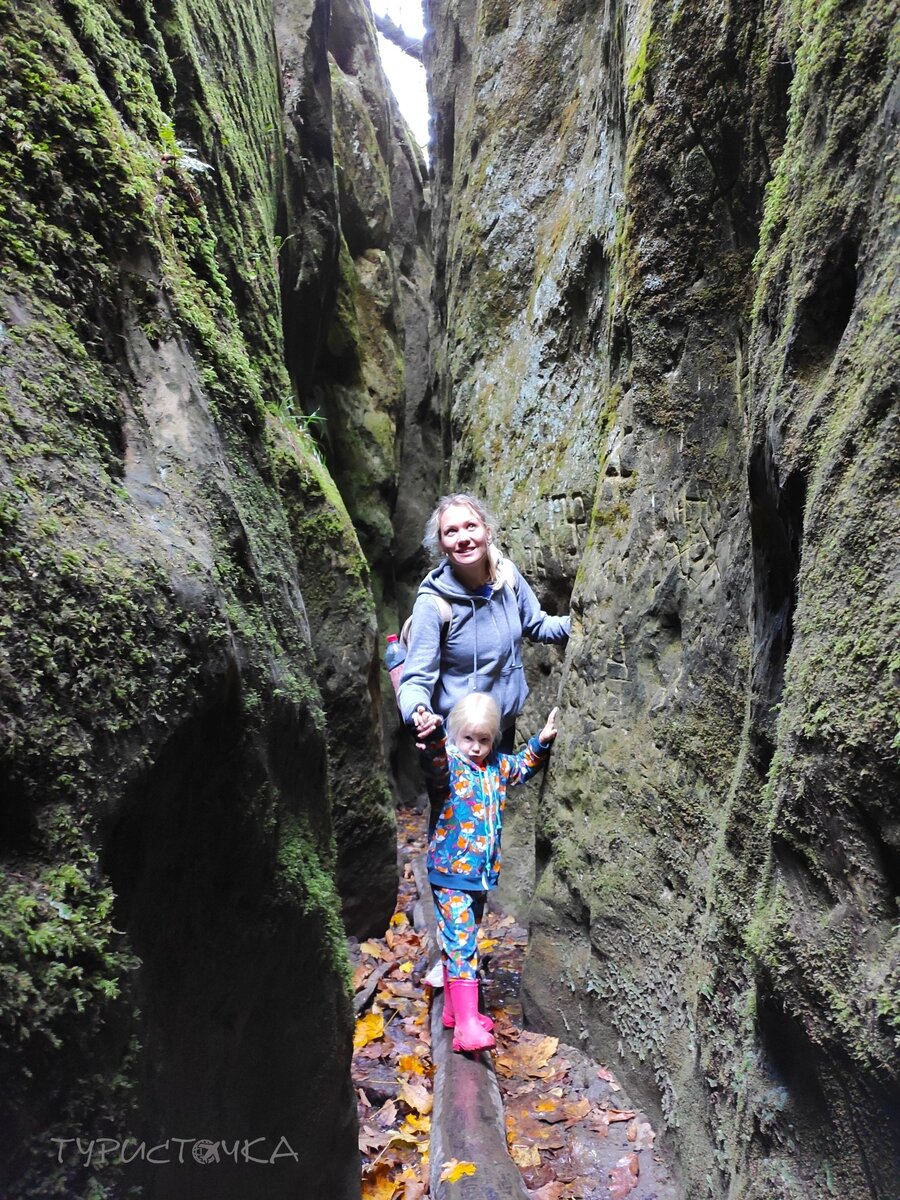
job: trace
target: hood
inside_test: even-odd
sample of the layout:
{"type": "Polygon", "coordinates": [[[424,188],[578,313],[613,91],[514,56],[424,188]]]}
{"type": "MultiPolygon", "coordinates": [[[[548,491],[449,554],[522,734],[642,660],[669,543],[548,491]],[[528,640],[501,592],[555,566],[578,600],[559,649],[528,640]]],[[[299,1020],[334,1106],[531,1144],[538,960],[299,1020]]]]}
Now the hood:
{"type": "MultiPolygon", "coordinates": [[[[475,594],[469,589],[455,576],[447,559],[443,559],[440,564],[426,575],[419,587],[418,594],[436,594],[451,602],[459,599],[470,601],[475,594]]],[[[495,580],[492,586],[495,593],[502,587],[510,574],[511,566],[495,546],[491,545],[489,549],[493,566],[495,580]]]]}

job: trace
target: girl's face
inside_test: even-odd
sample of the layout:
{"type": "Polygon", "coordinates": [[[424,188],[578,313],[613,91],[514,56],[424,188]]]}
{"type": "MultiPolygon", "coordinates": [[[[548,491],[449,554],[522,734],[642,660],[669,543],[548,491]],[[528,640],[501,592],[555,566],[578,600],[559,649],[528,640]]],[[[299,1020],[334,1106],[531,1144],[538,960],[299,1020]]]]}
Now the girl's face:
{"type": "Polygon", "coordinates": [[[470,761],[479,766],[483,764],[490,754],[493,747],[493,736],[490,730],[483,727],[465,726],[459,731],[456,741],[458,748],[470,761]]]}
{"type": "Polygon", "coordinates": [[[489,531],[476,512],[467,505],[450,505],[442,515],[440,522],[440,546],[455,573],[465,581],[480,576],[479,583],[487,576],[487,558],[490,539],[489,531]]]}

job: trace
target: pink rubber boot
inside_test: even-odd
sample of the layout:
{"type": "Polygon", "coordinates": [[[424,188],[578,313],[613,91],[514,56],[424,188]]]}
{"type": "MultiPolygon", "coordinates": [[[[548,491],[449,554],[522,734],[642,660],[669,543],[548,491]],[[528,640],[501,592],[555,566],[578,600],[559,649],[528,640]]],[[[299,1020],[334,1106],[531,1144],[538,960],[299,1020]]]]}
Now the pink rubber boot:
{"type": "Polygon", "coordinates": [[[478,980],[449,979],[448,990],[456,1021],[452,1047],[454,1051],[478,1051],[495,1047],[495,1040],[491,1033],[483,1027],[478,1019],[478,980]]]}
{"type": "MultiPolygon", "coordinates": [[[[444,992],[444,1000],[442,1014],[442,1023],[445,1028],[454,1028],[456,1021],[449,986],[449,977],[446,963],[443,968],[444,992]]],[[[477,1017],[483,1028],[489,1031],[493,1029],[494,1023],[491,1017],[478,1011],[477,1017]]]]}

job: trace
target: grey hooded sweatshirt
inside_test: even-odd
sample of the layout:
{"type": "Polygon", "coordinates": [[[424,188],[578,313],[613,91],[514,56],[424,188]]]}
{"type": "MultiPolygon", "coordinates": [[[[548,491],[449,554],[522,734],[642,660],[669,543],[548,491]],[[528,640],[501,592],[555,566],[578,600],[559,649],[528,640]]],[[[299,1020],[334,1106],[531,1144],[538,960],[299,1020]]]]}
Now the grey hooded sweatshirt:
{"type": "Polygon", "coordinates": [[[446,559],[422,580],[413,610],[410,642],[398,693],[398,703],[405,723],[419,704],[445,717],[457,701],[472,690],[490,693],[500,708],[502,731],[510,727],[522,709],[528,693],[521,657],[522,635],[536,642],[553,643],[566,642],[570,631],[570,618],[552,616],[542,611],[532,589],[511,562],[486,595],[471,591],[457,579],[446,559]],[[452,618],[446,627],[434,597],[440,596],[451,606],[452,618]]]}

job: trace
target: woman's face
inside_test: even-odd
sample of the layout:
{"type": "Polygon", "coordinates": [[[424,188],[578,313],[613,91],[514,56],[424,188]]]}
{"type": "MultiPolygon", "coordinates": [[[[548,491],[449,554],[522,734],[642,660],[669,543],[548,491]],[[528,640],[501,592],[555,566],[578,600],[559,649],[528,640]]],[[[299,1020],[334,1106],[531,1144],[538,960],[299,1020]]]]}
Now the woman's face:
{"type": "Polygon", "coordinates": [[[490,538],[488,529],[474,510],[467,505],[451,505],[442,515],[440,522],[440,547],[457,575],[473,578],[478,573],[486,576],[487,557],[490,538]]]}

